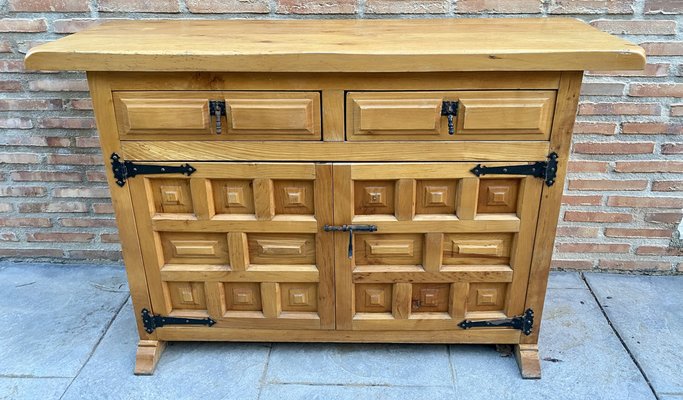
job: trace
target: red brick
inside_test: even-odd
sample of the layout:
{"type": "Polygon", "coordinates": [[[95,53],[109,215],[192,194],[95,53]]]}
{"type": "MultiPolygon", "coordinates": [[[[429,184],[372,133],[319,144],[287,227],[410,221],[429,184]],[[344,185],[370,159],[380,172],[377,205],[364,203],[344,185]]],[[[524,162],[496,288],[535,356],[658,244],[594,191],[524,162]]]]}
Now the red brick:
{"type": "Polygon", "coordinates": [[[34,164],[39,162],[39,158],[38,154],[30,153],[0,153],[0,164],[4,163],[13,164],[34,164]]]}
{"type": "MultiPolygon", "coordinates": [[[[266,13],[270,12],[269,2],[266,0],[251,0],[247,1],[241,0],[210,0],[206,1],[200,0],[186,0],[187,9],[192,13],[204,13],[208,14],[217,13],[266,13]]],[[[331,3],[336,5],[336,1],[331,3]]]]}
{"type": "Polygon", "coordinates": [[[676,22],[671,20],[596,20],[591,22],[591,25],[603,31],[614,34],[637,35],[676,35],[676,22]]]}
{"type": "Polygon", "coordinates": [[[679,263],[677,267],[677,272],[683,272],[683,263],[679,263]]]}
{"type": "Polygon", "coordinates": [[[12,118],[0,118],[0,129],[30,129],[34,126],[30,118],[22,117],[14,117],[12,118]]]}
{"type": "Polygon", "coordinates": [[[43,212],[48,213],[80,213],[87,212],[88,208],[86,204],[81,202],[63,202],[41,203],[23,202],[25,203],[18,204],[18,211],[21,213],[39,213],[43,212]]]}
{"type": "Polygon", "coordinates": [[[598,265],[600,269],[611,270],[638,271],[671,271],[671,264],[666,262],[635,261],[615,260],[600,260],[598,265]]]}
{"type": "Polygon", "coordinates": [[[35,186],[13,186],[0,186],[0,197],[42,197],[46,195],[47,191],[45,187],[35,186]]]}
{"type": "Polygon", "coordinates": [[[664,134],[669,134],[678,135],[683,134],[683,124],[646,122],[640,123],[630,122],[622,124],[622,134],[653,134],[657,135],[664,134]]]}
{"type": "Polygon", "coordinates": [[[104,259],[108,260],[117,261],[121,260],[121,251],[94,250],[69,250],[69,259],[78,259],[91,260],[104,259]]]}
{"type": "Polygon", "coordinates": [[[652,191],[662,191],[666,192],[679,191],[683,191],[683,181],[654,181],[652,185],[652,191]]]}
{"type": "Polygon", "coordinates": [[[116,227],[116,221],[112,218],[113,219],[97,218],[59,218],[59,224],[64,227],[94,228],[116,227]]]}
{"type": "Polygon", "coordinates": [[[62,110],[64,106],[63,100],[59,99],[0,99],[0,111],[14,111],[37,110],[62,110]]]}
{"type": "Polygon", "coordinates": [[[99,148],[100,144],[99,139],[98,137],[76,137],[76,147],[85,148],[99,148]]]}
{"type": "Polygon", "coordinates": [[[683,55],[683,41],[670,41],[668,42],[651,42],[641,43],[640,46],[644,48],[648,56],[672,56],[683,55]]]}
{"type": "Polygon", "coordinates": [[[67,91],[73,91],[88,92],[87,80],[63,79],[44,79],[40,80],[29,81],[29,90],[32,91],[60,92],[67,91]]]}
{"type": "Polygon", "coordinates": [[[662,154],[683,154],[683,143],[664,143],[666,144],[662,144],[661,149],[662,154]]]}
{"type": "Polygon", "coordinates": [[[47,24],[45,18],[27,19],[12,19],[6,18],[4,19],[0,19],[0,32],[43,32],[47,30],[47,24]]]}
{"type": "Polygon", "coordinates": [[[8,40],[4,40],[0,41],[0,53],[8,53],[12,52],[12,46],[10,41],[8,40]]]}
{"type": "Polygon", "coordinates": [[[17,81],[13,81],[3,80],[1,81],[0,82],[0,92],[17,92],[22,90],[21,82],[17,81]]]}
{"type": "Polygon", "coordinates": [[[556,247],[558,252],[577,253],[628,253],[630,249],[630,244],[618,244],[596,243],[559,243],[556,247]]]}
{"type": "Polygon", "coordinates": [[[152,1],[144,0],[99,0],[99,12],[142,12],[165,13],[177,13],[181,11],[177,0],[156,0],[152,1]]]}
{"type": "Polygon", "coordinates": [[[0,257],[6,257],[29,258],[63,258],[64,254],[62,250],[56,249],[36,249],[32,248],[10,249],[4,248],[0,250],[0,257]]]}
{"type": "Polygon", "coordinates": [[[650,64],[647,64],[643,70],[627,70],[605,71],[589,71],[585,74],[588,76],[606,76],[629,77],[664,77],[668,76],[670,64],[666,63],[654,63],[650,64]]]}
{"type": "Polygon", "coordinates": [[[584,103],[579,105],[579,114],[582,115],[661,115],[661,108],[658,104],[650,103],[584,103]]]}
{"type": "Polygon", "coordinates": [[[28,234],[27,235],[27,242],[57,242],[59,243],[64,242],[90,242],[94,239],[94,234],[86,233],[76,233],[54,232],[37,232],[28,234]]]}
{"type": "Polygon", "coordinates": [[[98,165],[102,164],[102,158],[100,155],[82,154],[49,154],[47,160],[48,164],[61,165],[98,165]]]}
{"type": "Polygon", "coordinates": [[[639,255],[667,256],[683,256],[683,249],[660,246],[639,246],[636,250],[636,254],[639,255]]]}
{"type": "Polygon", "coordinates": [[[633,238],[670,238],[673,230],[667,229],[649,229],[641,228],[637,229],[625,228],[606,228],[604,233],[606,237],[633,238]]]}
{"type": "Polygon", "coordinates": [[[48,118],[41,118],[38,123],[38,128],[53,129],[95,129],[95,120],[92,118],[68,117],[50,117],[48,118]]]}
{"type": "Polygon", "coordinates": [[[9,73],[19,73],[24,72],[24,65],[23,60],[7,59],[3,60],[0,60],[0,72],[9,73]]]}
{"type": "Polygon", "coordinates": [[[9,0],[9,10],[16,12],[84,12],[89,11],[88,0],[9,0]]]}
{"type": "Polygon", "coordinates": [[[316,1],[296,0],[278,0],[277,13],[286,14],[352,14],[356,12],[356,0],[344,0],[328,1],[320,0],[316,1]]]}
{"type": "Polygon", "coordinates": [[[93,204],[93,209],[94,213],[99,214],[113,214],[114,212],[113,205],[110,203],[95,203],[97,204],[93,204]]]}
{"type": "Polygon", "coordinates": [[[600,229],[593,227],[561,226],[557,228],[557,237],[572,237],[591,238],[596,238],[600,229]]]}
{"type": "Polygon", "coordinates": [[[598,83],[592,82],[586,83],[584,82],[581,88],[581,95],[588,96],[619,96],[623,95],[625,84],[621,83],[598,83]]]}
{"type": "Polygon", "coordinates": [[[683,116],[683,104],[672,104],[671,106],[671,110],[670,115],[673,116],[683,116]]]}
{"type": "Polygon", "coordinates": [[[616,132],[618,124],[610,122],[593,122],[577,121],[574,126],[574,134],[586,134],[609,135],[614,135],[616,132]]]}
{"type": "Polygon", "coordinates": [[[11,146],[24,146],[47,147],[66,147],[70,146],[70,139],[65,137],[34,136],[11,136],[1,137],[0,135],[0,145],[11,146]]]}
{"type": "Polygon", "coordinates": [[[552,260],[551,264],[551,268],[555,269],[574,270],[588,270],[593,268],[593,261],[589,260],[552,260]]]}
{"type": "Polygon", "coordinates": [[[82,98],[84,99],[71,99],[67,100],[67,108],[73,109],[76,110],[91,110],[93,109],[92,100],[87,98],[82,98]]]}
{"type": "Polygon", "coordinates": [[[618,1],[610,0],[554,0],[548,4],[548,12],[552,14],[633,14],[633,8],[634,0],[622,0],[618,1]]]}
{"type": "Polygon", "coordinates": [[[104,172],[100,171],[87,171],[86,174],[86,179],[90,182],[106,182],[106,175],[104,172]]]}
{"type": "Polygon", "coordinates": [[[577,172],[596,173],[603,173],[607,172],[608,162],[594,161],[576,161],[570,160],[568,164],[568,172],[577,173],[577,172]]]}
{"type": "Polygon", "coordinates": [[[614,169],[616,172],[633,173],[671,172],[683,172],[683,162],[671,161],[624,161],[622,162],[617,162],[614,169]]]}
{"type": "Polygon", "coordinates": [[[672,224],[676,224],[680,223],[680,222],[683,217],[683,213],[679,212],[663,212],[659,213],[646,213],[644,217],[645,222],[657,223],[672,224]]]}
{"type": "Polygon", "coordinates": [[[619,207],[635,207],[658,208],[683,208],[683,198],[661,197],[641,197],[619,196],[610,196],[607,201],[608,206],[619,207]]]}
{"type": "Polygon", "coordinates": [[[16,171],[11,173],[11,179],[16,182],[30,181],[39,182],[73,182],[82,181],[82,177],[81,173],[77,172],[44,171],[16,171]]]}
{"type": "Polygon", "coordinates": [[[574,211],[566,211],[564,215],[564,221],[573,222],[608,222],[613,223],[632,222],[633,218],[632,214],[622,213],[594,212],[574,211]]]}
{"type": "Polygon", "coordinates": [[[9,218],[0,218],[0,226],[5,227],[38,227],[47,228],[52,227],[51,221],[47,218],[22,218],[13,217],[9,218]]]}
{"type": "Polygon", "coordinates": [[[644,7],[645,14],[674,14],[683,13],[683,2],[680,0],[646,0],[644,7]]]}
{"type": "Polygon", "coordinates": [[[11,203],[0,203],[0,212],[4,213],[13,211],[13,204],[11,203]]]}
{"type": "Polygon", "coordinates": [[[584,190],[607,191],[637,191],[644,190],[647,188],[648,180],[623,180],[601,179],[589,180],[591,179],[572,179],[569,183],[568,190],[584,190]]]}
{"type": "Polygon", "coordinates": [[[110,20],[111,19],[61,19],[55,20],[52,24],[52,30],[56,33],[61,33],[65,34],[74,33],[99,25],[110,20]]]}
{"type": "Polygon", "coordinates": [[[542,0],[458,0],[455,4],[455,13],[499,13],[518,14],[522,13],[527,14],[536,14],[542,12],[542,0]]]}
{"type": "Polygon", "coordinates": [[[598,196],[594,195],[590,196],[565,195],[564,195],[563,194],[562,200],[562,204],[576,206],[582,205],[583,206],[589,206],[593,205],[596,206],[602,204],[602,196],[598,196]]]}
{"type": "MultiPolygon", "coordinates": [[[[442,14],[446,12],[448,7],[448,2],[443,0],[429,0],[425,1],[409,0],[367,0],[365,12],[371,14],[442,14]]],[[[468,3],[472,0],[464,0],[468,3]]]]}
{"type": "Polygon", "coordinates": [[[596,142],[586,142],[584,143],[575,143],[573,147],[573,152],[579,154],[594,154],[598,155],[621,154],[648,154],[653,153],[655,145],[653,142],[610,142],[606,143],[596,142]]]}
{"type": "Polygon", "coordinates": [[[671,84],[631,84],[629,94],[630,96],[643,97],[683,97],[683,83],[673,83],[671,84]]]}
{"type": "Polygon", "coordinates": [[[0,241],[5,242],[18,242],[19,240],[16,234],[12,232],[4,232],[0,233],[0,241]]]}
{"type": "Polygon", "coordinates": [[[80,198],[106,198],[110,197],[108,188],[90,187],[63,187],[61,188],[55,188],[53,192],[53,196],[63,198],[61,197],[80,198]]]}
{"type": "Polygon", "coordinates": [[[118,243],[120,242],[118,234],[100,234],[100,241],[103,243],[118,243]]]}

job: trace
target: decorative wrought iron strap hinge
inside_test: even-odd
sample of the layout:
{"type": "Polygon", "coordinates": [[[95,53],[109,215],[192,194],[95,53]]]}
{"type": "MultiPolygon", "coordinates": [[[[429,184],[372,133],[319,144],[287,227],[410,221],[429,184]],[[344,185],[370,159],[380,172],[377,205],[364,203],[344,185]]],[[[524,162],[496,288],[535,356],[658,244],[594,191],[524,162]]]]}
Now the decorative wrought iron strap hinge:
{"type": "Polygon", "coordinates": [[[215,117],[216,123],[216,134],[222,134],[222,129],[221,116],[227,116],[227,111],[226,102],[222,100],[209,100],[209,110],[211,115],[215,117]]]}
{"type": "Polygon", "coordinates": [[[493,320],[479,320],[475,321],[469,320],[464,320],[457,325],[463,329],[494,327],[511,327],[522,331],[527,336],[532,333],[533,322],[534,314],[532,309],[527,309],[523,315],[507,319],[493,320]]]}
{"type": "Polygon", "coordinates": [[[448,124],[448,131],[449,135],[454,135],[455,131],[454,122],[454,117],[457,116],[458,106],[458,101],[443,101],[442,103],[441,116],[447,116],[448,124]]]}
{"type": "Polygon", "coordinates": [[[189,176],[197,170],[189,164],[182,164],[178,166],[150,165],[146,164],[138,164],[131,161],[121,161],[120,156],[113,152],[111,156],[112,170],[117,184],[121,187],[125,186],[126,179],[145,174],[171,174],[180,173],[189,176]]]}
{"type": "Polygon", "coordinates": [[[148,309],[142,309],[141,313],[143,324],[147,333],[152,333],[156,329],[168,325],[203,325],[212,326],[217,322],[210,318],[197,319],[193,318],[169,317],[165,317],[158,315],[153,315],[148,309]]]}
{"type": "Polygon", "coordinates": [[[501,166],[489,167],[479,164],[470,171],[475,175],[480,176],[489,174],[504,175],[530,175],[544,180],[547,186],[552,186],[555,182],[557,171],[558,162],[557,161],[558,157],[557,153],[553,152],[548,155],[547,161],[539,161],[532,164],[505,166],[501,166]]]}

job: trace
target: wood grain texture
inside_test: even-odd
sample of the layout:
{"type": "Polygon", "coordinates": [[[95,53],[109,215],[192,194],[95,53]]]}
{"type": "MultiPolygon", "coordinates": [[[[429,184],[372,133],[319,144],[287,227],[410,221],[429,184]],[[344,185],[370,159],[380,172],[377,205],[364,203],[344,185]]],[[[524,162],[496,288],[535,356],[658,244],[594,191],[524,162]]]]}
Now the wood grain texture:
{"type": "Polygon", "coordinates": [[[643,49],[631,43],[602,32],[578,20],[559,18],[519,19],[348,20],[216,21],[203,20],[143,21],[121,21],[111,22],[29,50],[26,61],[27,68],[37,70],[159,71],[293,71],[310,72],[319,71],[352,72],[512,70],[576,70],[643,69],[645,58],[643,49]],[[230,37],[229,41],[216,41],[217,37],[230,37]]]}
{"type": "Polygon", "coordinates": [[[140,340],[136,352],[134,374],[137,375],[152,375],[154,372],[157,364],[166,346],[166,341],[148,340],[140,340]]]}

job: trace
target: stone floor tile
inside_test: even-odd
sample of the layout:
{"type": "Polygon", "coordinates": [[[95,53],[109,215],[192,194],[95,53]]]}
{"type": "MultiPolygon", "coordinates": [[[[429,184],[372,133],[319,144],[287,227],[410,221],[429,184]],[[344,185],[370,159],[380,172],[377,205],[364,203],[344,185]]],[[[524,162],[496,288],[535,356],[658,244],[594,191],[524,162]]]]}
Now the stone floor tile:
{"type": "Polygon", "coordinates": [[[0,400],[34,400],[39,399],[44,400],[59,399],[73,378],[12,378],[0,377],[0,400]]]}
{"type": "Polygon", "coordinates": [[[580,273],[574,272],[552,272],[549,277],[548,284],[548,289],[586,289],[587,287],[585,283],[581,277],[580,273]]]}
{"type": "Polygon", "coordinates": [[[268,384],[263,388],[259,400],[339,400],[352,399],[363,400],[367,399],[378,400],[401,400],[424,399],[434,400],[447,399],[456,399],[453,388],[447,387],[433,387],[367,386],[329,385],[268,384]]]}

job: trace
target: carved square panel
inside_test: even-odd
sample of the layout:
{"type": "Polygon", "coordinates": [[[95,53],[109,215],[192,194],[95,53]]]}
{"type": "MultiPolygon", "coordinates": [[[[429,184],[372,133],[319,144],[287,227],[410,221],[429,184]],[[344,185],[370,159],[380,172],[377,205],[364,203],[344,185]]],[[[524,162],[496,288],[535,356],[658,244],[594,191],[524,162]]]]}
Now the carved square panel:
{"type": "Polygon", "coordinates": [[[313,312],[317,311],[317,283],[280,283],[280,287],[282,307],[282,311],[300,311],[313,312]]]}
{"type": "Polygon", "coordinates": [[[389,181],[355,181],[354,186],[355,215],[382,214],[394,214],[395,210],[395,191],[396,181],[391,180],[389,181]]]}
{"type": "Polygon", "coordinates": [[[253,186],[251,180],[212,180],[213,200],[216,214],[254,214],[253,186]]]}
{"type": "Polygon", "coordinates": [[[422,265],[423,243],[423,234],[383,234],[353,233],[355,265],[422,265]]]}
{"type": "Polygon", "coordinates": [[[455,210],[456,194],[456,180],[418,180],[416,186],[416,214],[454,214],[455,210]]]}
{"type": "Polygon", "coordinates": [[[460,234],[445,234],[443,248],[443,265],[509,265],[510,259],[512,240],[514,234],[510,233],[464,233],[460,234]]]}
{"type": "Polygon", "coordinates": [[[190,184],[188,179],[175,179],[153,178],[149,180],[156,213],[194,213],[193,207],[190,184]]]}
{"type": "Polygon", "coordinates": [[[477,213],[515,213],[517,210],[517,203],[518,191],[520,183],[520,179],[481,179],[479,193],[477,208],[477,213]]]}
{"type": "Polygon", "coordinates": [[[309,180],[274,180],[273,184],[275,208],[275,214],[314,214],[314,182],[309,180]]]}
{"type": "Polygon", "coordinates": [[[449,308],[450,283],[417,283],[412,285],[412,312],[447,312],[449,308]]]}
{"type": "Polygon", "coordinates": [[[249,257],[251,264],[273,264],[278,265],[305,264],[314,265],[316,260],[315,249],[315,234],[264,234],[248,233],[247,238],[249,253],[249,257]]]}
{"type": "Polygon", "coordinates": [[[376,284],[359,284],[355,285],[355,298],[356,312],[391,312],[392,306],[392,284],[376,284]]]}
{"type": "Polygon", "coordinates": [[[260,283],[256,282],[228,282],[223,284],[224,288],[226,309],[228,311],[257,311],[262,310],[260,290],[260,283]]]}
{"type": "Polygon", "coordinates": [[[203,282],[167,282],[167,292],[173,310],[181,309],[204,310],[206,309],[206,302],[203,282]]]}
{"type": "Polygon", "coordinates": [[[467,311],[501,311],[504,309],[508,285],[508,283],[486,283],[480,282],[478,283],[470,283],[467,304],[467,311]]]}
{"type": "Polygon", "coordinates": [[[164,264],[198,264],[229,265],[227,234],[221,233],[194,233],[172,232],[160,232],[159,237],[163,254],[163,258],[164,264]]]}

